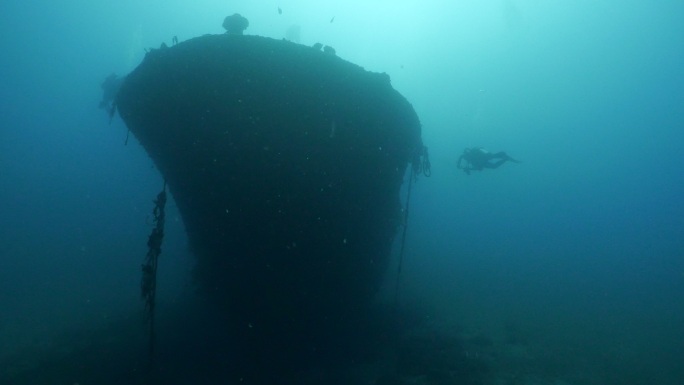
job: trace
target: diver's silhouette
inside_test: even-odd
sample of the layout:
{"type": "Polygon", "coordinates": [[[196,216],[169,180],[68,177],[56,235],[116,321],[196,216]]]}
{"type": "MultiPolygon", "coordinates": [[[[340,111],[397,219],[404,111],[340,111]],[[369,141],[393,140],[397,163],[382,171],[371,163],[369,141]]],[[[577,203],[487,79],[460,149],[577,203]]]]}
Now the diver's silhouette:
{"type": "Polygon", "coordinates": [[[101,85],[103,91],[103,95],[99,107],[107,111],[110,118],[110,123],[116,111],[116,98],[119,90],[122,84],[123,84],[124,78],[117,76],[114,72],[105,79],[101,85]]]}
{"type": "Polygon", "coordinates": [[[457,168],[462,169],[465,173],[469,175],[471,170],[481,171],[486,168],[493,169],[497,168],[507,161],[511,161],[516,163],[520,163],[519,161],[512,158],[504,152],[502,151],[495,153],[491,153],[483,148],[481,147],[476,147],[472,148],[466,148],[463,153],[459,158],[457,165],[457,168]]]}

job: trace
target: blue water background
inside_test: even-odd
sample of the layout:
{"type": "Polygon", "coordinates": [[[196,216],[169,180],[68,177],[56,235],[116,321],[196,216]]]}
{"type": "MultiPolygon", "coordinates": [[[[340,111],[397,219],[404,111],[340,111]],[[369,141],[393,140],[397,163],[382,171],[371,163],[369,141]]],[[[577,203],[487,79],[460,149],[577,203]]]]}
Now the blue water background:
{"type": "MultiPolygon", "coordinates": [[[[152,202],[163,180],[134,138],[125,147],[126,128],[118,117],[111,123],[99,108],[100,83],[111,71],[124,75],[143,59],[144,49],[209,33],[222,33],[222,17],[238,11],[250,19],[249,33],[281,39],[291,24],[301,25],[301,44],[320,42],[334,47],[340,57],[391,77],[392,83],[414,106],[423,124],[423,139],[430,151],[433,175],[414,183],[401,284],[401,301],[442,327],[503,340],[512,333],[558,362],[582,363],[611,379],[619,372],[623,382],[676,384],[684,375],[679,365],[684,350],[684,4],[678,1],[402,1],[231,1],[3,1],[0,5],[0,316],[0,358],[26,346],[49,345],[50,337],[68,328],[96,327],[119,317],[139,316],[138,279],[150,226],[152,202]],[[454,167],[460,152],[467,146],[483,146],[493,151],[504,150],[523,162],[467,176],[454,167]]],[[[192,259],[177,210],[171,202],[160,275],[160,302],[170,305],[191,280],[192,259]]],[[[393,291],[395,262],[388,274],[388,292],[393,291]]]]}

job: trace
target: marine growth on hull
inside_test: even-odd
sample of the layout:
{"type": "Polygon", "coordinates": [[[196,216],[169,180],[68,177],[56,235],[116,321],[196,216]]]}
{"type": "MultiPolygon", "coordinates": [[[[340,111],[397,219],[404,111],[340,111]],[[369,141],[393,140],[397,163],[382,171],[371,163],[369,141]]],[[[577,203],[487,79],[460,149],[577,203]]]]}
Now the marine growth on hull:
{"type": "Polygon", "coordinates": [[[389,261],[391,245],[402,219],[399,194],[407,166],[422,147],[419,120],[409,102],[392,88],[388,75],[373,73],[338,57],[333,51],[263,37],[229,33],[222,35],[207,35],[148,52],[142,63],[124,79],[115,101],[120,115],[158,167],[181,212],[197,262],[196,274],[201,291],[225,327],[226,349],[239,352],[235,372],[242,376],[263,376],[266,371],[281,373],[295,362],[337,353],[342,345],[354,349],[352,334],[369,321],[371,301],[389,261]]]}

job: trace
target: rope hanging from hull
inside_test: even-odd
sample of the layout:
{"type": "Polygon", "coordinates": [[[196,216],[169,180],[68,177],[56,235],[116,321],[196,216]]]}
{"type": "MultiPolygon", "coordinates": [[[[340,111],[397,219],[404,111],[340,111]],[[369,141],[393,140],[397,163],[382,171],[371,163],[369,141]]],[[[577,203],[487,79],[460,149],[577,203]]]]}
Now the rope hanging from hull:
{"type": "Polygon", "coordinates": [[[166,194],[166,181],[162,190],[154,201],[155,206],[153,210],[153,221],[155,226],[152,230],[148,238],[147,246],[148,246],[145,262],[142,266],[141,292],[141,296],[145,303],[145,320],[149,329],[149,355],[150,363],[153,363],[155,342],[155,332],[154,328],[156,285],[158,258],[161,253],[161,246],[164,234],[166,194]]]}
{"type": "Polygon", "coordinates": [[[399,299],[399,292],[401,275],[403,267],[404,254],[409,214],[409,205],[411,197],[412,186],[413,180],[417,178],[421,174],[427,177],[431,177],[431,164],[429,160],[428,150],[427,146],[422,146],[414,155],[410,170],[407,196],[404,210],[403,227],[399,256],[399,260],[396,277],[394,300],[394,305],[395,311],[398,307],[399,299]]]}

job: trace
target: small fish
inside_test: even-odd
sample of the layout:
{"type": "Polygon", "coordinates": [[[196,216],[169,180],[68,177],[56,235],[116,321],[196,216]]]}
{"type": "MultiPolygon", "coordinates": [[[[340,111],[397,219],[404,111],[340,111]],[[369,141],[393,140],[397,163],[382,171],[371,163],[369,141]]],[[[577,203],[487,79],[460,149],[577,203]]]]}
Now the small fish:
{"type": "Polygon", "coordinates": [[[334,19],[335,21],[335,16],[333,16],[330,21],[330,23],[333,23],[334,19]]]}
{"type": "Polygon", "coordinates": [[[281,16],[282,12],[282,10],[279,6],[278,8],[278,12],[281,16]]]}

